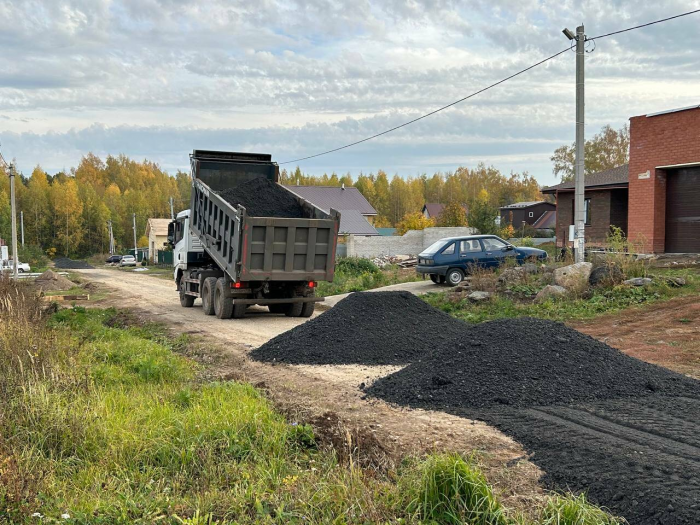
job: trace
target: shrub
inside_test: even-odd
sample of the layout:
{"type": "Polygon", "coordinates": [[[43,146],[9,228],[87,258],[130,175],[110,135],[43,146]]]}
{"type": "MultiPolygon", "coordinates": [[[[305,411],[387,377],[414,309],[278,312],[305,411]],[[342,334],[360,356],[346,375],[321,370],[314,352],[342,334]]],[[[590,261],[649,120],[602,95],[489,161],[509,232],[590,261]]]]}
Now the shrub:
{"type": "Polygon", "coordinates": [[[602,509],[592,505],[587,500],[585,494],[580,494],[578,497],[572,494],[560,495],[555,494],[550,497],[544,510],[540,521],[541,525],[620,525],[627,522],[609,514],[602,509]]]}
{"type": "Polygon", "coordinates": [[[28,263],[32,269],[33,272],[35,268],[43,268],[47,267],[49,260],[43,252],[41,247],[37,245],[18,246],[18,256],[20,261],[28,263]]]}
{"type": "Polygon", "coordinates": [[[429,457],[418,465],[415,472],[403,477],[404,493],[409,500],[405,502],[408,512],[419,516],[422,521],[455,524],[469,523],[475,525],[504,525],[508,523],[504,510],[493,493],[484,476],[476,466],[467,462],[458,454],[437,454],[429,457]]]}
{"type": "Polygon", "coordinates": [[[359,257],[345,257],[343,258],[339,258],[336,263],[336,272],[347,276],[356,277],[366,273],[380,273],[380,270],[371,260],[359,257]]]}

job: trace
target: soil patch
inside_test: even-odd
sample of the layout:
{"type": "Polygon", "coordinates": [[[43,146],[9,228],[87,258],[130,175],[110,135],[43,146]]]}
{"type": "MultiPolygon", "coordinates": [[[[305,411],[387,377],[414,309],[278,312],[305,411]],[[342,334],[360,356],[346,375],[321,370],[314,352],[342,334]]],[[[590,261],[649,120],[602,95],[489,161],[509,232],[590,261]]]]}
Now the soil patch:
{"type": "Polygon", "coordinates": [[[409,292],[358,292],[350,295],[325,313],[276,337],[252,352],[251,357],[260,361],[300,364],[361,364],[374,365],[407,364],[423,357],[434,348],[457,337],[468,329],[468,325],[432,307],[409,292]]]}
{"type": "Polygon", "coordinates": [[[35,285],[43,291],[57,291],[68,290],[74,286],[73,282],[63,276],[56,273],[49,269],[36,278],[35,285]]]}
{"type": "Polygon", "coordinates": [[[86,262],[85,261],[75,260],[63,257],[61,257],[53,260],[55,267],[61,269],[94,269],[94,267],[86,262]]]}
{"type": "Polygon", "coordinates": [[[259,177],[250,181],[246,181],[233,188],[227,189],[219,193],[219,196],[234,206],[241,205],[245,207],[248,215],[252,217],[305,218],[303,207],[291,193],[278,184],[263,177],[259,177]]]}
{"type": "MultiPolygon", "coordinates": [[[[700,397],[700,383],[668,370],[633,358],[601,342],[557,322],[531,318],[519,318],[492,321],[463,329],[458,337],[436,346],[436,350],[405,368],[376,382],[367,390],[369,394],[399,404],[428,409],[482,408],[504,405],[521,407],[558,404],[623,397],[636,397],[660,393],[700,397]]],[[[441,325],[433,325],[434,332],[442,332],[441,325]]]]}

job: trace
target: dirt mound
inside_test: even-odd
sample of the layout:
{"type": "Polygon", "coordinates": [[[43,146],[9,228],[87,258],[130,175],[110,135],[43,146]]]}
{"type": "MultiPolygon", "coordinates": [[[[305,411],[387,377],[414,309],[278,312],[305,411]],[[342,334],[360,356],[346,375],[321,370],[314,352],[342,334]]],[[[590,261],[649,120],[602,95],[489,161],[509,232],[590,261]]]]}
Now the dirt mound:
{"type": "Polygon", "coordinates": [[[94,269],[93,266],[84,261],[73,260],[65,257],[60,257],[53,260],[55,267],[61,269],[94,269]]]}
{"type": "Polygon", "coordinates": [[[361,364],[376,365],[409,363],[420,358],[437,346],[451,340],[468,329],[468,325],[432,307],[409,292],[358,292],[351,295],[323,314],[276,337],[252,352],[251,357],[261,361],[274,361],[295,364],[361,364]]]}
{"type": "Polygon", "coordinates": [[[74,283],[68,279],[56,273],[49,269],[36,278],[35,285],[43,291],[58,291],[67,290],[73,287],[74,283]]]}
{"type": "MultiPolygon", "coordinates": [[[[656,393],[679,395],[700,395],[700,383],[665,369],[633,358],[561,323],[531,318],[519,318],[494,321],[470,327],[454,338],[435,346],[435,351],[401,370],[374,383],[368,390],[369,394],[400,404],[430,409],[481,408],[503,405],[521,407],[560,404],[602,399],[645,396],[656,393]]],[[[432,325],[432,332],[442,332],[441,325],[432,325]]]]}
{"type": "Polygon", "coordinates": [[[302,218],[306,217],[302,207],[293,195],[278,184],[265,178],[261,177],[244,182],[233,188],[225,190],[219,193],[222,198],[234,206],[241,205],[245,207],[248,215],[254,217],[302,218]]]}

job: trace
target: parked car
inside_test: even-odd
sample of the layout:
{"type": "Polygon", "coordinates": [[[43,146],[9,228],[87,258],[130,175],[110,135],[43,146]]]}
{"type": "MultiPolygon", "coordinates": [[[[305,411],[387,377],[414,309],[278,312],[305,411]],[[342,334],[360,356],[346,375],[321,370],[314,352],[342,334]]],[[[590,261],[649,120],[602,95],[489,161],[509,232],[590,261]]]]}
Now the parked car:
{"type": "MultiPolygon", "coordinates": [[[[11,260],[6,260],[2,261],[1,268],[2,271],[7,271],[12,272],[14,268],[14,261],[10,259],[11,260]]],[[[18,273],[27,273],[31,272],[30,264],[19,262],[18,265],[18,273]]]]}
{"type": "Polygon", "coordinates": [[[132,255],[124,255],[120,260],[119,265],[120,267],[131,266],[137,266],[137,263],[136,258],[132,255]]]}
{"type": "Polygon", "coordinates": [[[111,255],[106,261],[107,264],[116,264],[120,263],[121,259],[122,259],[122,255],[111,255]]]}
{"type": "Polygon", "coordinates": [[[526,247],[516,247],[504,240],[494,235],[476,235],[463,237],[444,238],[436,242],[419,254],[416,269],[418,273],[429,275],[432,281],[439,285],[445,283],[451,286],[457,286],[473,268],[495,268],[504,263],[507,259],[512,258],[519,264],[530,260],[541,261],[547,259],[547,252],[539,249],[526,247]]]}

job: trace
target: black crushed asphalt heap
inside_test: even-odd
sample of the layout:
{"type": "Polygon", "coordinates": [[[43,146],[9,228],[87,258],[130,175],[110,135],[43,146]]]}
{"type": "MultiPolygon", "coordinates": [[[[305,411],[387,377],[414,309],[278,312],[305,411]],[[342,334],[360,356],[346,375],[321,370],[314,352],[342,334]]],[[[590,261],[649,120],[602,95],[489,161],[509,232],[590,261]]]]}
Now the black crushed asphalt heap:
{"type": "Polygon", "coordinates": [[[94,269],[94,267],[86,262],[79,260],[74,260],[64,257],[60,257],[53,260],[55,267],[61,269],[94,269]]]}
{"type": "Polygon", "coordinates": [[[411,293],[405,292],[359,292],[351,294],[325,313],[274,338],[251,353],[254,360],[295,364],[360,364],[373,365],[406,364],[421,358],[438,346],[464,333],[468,325],[432,307],[411,293]]]}
{"type": "MultiPolygon", "coordinates": [[[[434,351],[424,355],[402,370],[378,380],[366,390],[368,394],[402,405],[431,409],[470,408],[475,409],[499,406],[528,407],[624,397],[637,397],[660,393],[676,395],[700,395],[699,383],[668,370],[628,356],[599,341],[557,322],[525,317],[514,319],[504,319],[465,327],[458,336],[441,343],[434,341],[434,351]]],[[[425,322],[421,328],[434,334],[442,331],[442,326],[425,322]]]]}
{"type": "Polygon", "coordinates": [[[295,197],[288,191],[278,184],[262,176],[242,183],[235,187],[221,191],[218,195],[234,206],[241,205],[245,207],[248,216],[255,217],[300,218],[305,218],[304,210],[295,197]]]}

